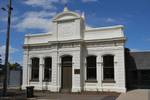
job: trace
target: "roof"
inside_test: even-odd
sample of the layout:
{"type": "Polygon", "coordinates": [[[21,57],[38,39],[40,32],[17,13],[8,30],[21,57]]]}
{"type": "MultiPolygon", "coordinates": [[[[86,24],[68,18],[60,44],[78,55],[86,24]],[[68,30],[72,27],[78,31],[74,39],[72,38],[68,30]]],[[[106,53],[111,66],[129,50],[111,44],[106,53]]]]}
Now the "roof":
{"type": "Polygon", "coordinates": [[[143,70],[150,69],[150,51],[148,52],[130,52],[130,56],[132,57],[134,62],[136,65],[136,69],[143,70]]]}

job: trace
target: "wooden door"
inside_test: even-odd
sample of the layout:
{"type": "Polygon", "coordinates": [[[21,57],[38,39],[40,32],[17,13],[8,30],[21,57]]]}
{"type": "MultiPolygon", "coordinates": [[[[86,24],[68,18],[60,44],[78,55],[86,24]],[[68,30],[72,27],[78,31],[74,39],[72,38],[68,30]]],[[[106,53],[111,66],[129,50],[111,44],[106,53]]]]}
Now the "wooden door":
{"type": "Polygon", "coordinates": [[[71,89],[72,87],[72,67],[71,66],[69,67],[70,66],[65,67],[64,65],[63,70],[63,74],[62,85],[63,83],[62,88],[65,89],[71,89]]]}
{"type": "Polygon", "coordinates": [[[72,57],[70,56],[66,56],[62,58],[62,90],[69,91],[71,91],[72,85],[72,57]]]}

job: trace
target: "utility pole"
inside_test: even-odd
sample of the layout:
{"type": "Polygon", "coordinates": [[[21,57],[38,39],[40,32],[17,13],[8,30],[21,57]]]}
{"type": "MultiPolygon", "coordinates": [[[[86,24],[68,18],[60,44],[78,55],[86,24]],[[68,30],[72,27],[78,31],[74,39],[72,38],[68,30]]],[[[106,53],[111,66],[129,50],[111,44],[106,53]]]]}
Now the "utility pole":
{"type": "Polygon", "coordinates": [[[11,18],[11,11],[14,9],[10,6],[12,6],[12,0],[8,0],[7,10],[6,8],[2,8],[2,10],[7,11],[8,15],[7,29],[6,38],[6,43],[5,58],[5,62],[4,73],[3,88],[3,96],[6,96],[7,91],[8,79],[8,72],[9,68],[8,64],[9,54],[9,46],[10,36],[10,32],[11,18]]]}
{"type": "Polygon", "coordinates": [[[2,64],[2,60],[1,55],[0,53],[0,66],[2,64]]]}

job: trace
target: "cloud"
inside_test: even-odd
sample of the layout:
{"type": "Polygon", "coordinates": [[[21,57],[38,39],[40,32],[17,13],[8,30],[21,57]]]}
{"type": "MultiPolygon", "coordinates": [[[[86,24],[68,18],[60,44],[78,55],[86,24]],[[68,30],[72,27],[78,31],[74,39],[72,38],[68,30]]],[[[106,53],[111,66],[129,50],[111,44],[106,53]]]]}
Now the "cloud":
{"type": "Polygon", "coordinates": [[[132,52],[138,52],[142,50],[138,49],[133,48],[129,50],[132,52]]]}
{"type": "Polygon", "coordinates": [[[23,19],[23,21],[19,23],[15,26],[18,30],[19,31],[25,31],[27,29],[39,29],[46,32],[46,31],[50,31],[51,30],[51,26],[52,22],[51,24],[50,20],[42,18],[37,18],[39,17],[33,18],[30,17],[28,18],[23,19]]]}
{"type": "Polygon", "coordinates": [[[88,30],[94,28],[92,26],[88,25],[87,24],[85,28],[88,30]]]}
{"type": "Polygon", "coordinates": [[[133,48],[129,50],[132,52],[149,52],[150,50],[148,49],[139,49],[133,48]]]}
{"type": "Polygon", "coordinates": [[[85,3],[90,2],[97,2],[99,0],[83,0],[81,1],[85,3]]]}
{"type": "MultiPolygon", "coordinates": [[[[5,50],[6,46],[5,45],[1,45],[3,46],[0,46],[0,54],[3,55],[5,54],[5,50]]],[[[10,45],[9,50],[10,52],[8,53],[12,54],[18,51],[18,49],[14,48],[11,46],[10,45]]]]}
{"type": "MultiPolygon", "coordinates": [[[[0,46],[0,54],[2,58],[2,62],[4,62],[5,54],[5,50],[6,46],[5,45],[1,45],[3,46],[0,46]]],[[[9,48],[9,55],[13,54],[14,53],[20,51],[18,49],[14,48],[11,46],[9,48]]],[[[10,59],[12,58],[10,57],[9,57],[10,59]]]]}
{"type": "Polygon", "coordinates": [[[16,29],[17,29],[17,31],[35,30],[37,30],[37,29],[42,31],[45,32],[51,31],[52,27],[52,23],[51,20],[54,15],[56,15],[56,10],[55,3],[60,3],[58,2],[65,3],[66,3],[70,0],[27,0],[23,2],[26,5],[33,7],[39,8],[39,7],[43,9],[44,9],[44,10],[36,11],[30,11],[25,13],[21,16],[18,17],[18,20],[16,20],[17,24],[16,22],[14,26],[12,27],[16,29]],[[46,9],[50,9],[49,10],[45,10],[46,9]]]}
{"type": "Polygon", "coordinates": [[[24,1],[24,4],[29,5],[33,7],[40,7],[44,9],[56,9],[56,6],[53,4],[58,3],[65,4],[69,2],[69,0],[28,0],[24,1]]]}
{"type": "MultiPolygon", "coordinates": [[[[52,30],[52,24],[51,19],[55,14],[56,16],[56,11],[57,9],[55,4],[65,4],[71,1],[69,0],[26,0],[22,2],[24,3],[23,4],[33,7],[39,8],[39,7],[43,9],[41,12],[41,10],[39,11],[33,11],[27,12],[21,16],[17,17],[14,17],[15,23],[15,25],[13,25],[13,28],[17,29],[17,31],[24,31],[33,29],[34,30],[38,30],[36,29],[43,31],[43,32],[47,32],[52,30]],[[45,9],[49,9],[50,10],[46,10],[45,9]]],[[[98,0],[96,0],[81,0],[84,2],[94,2],[98,0]]]]}
{"type": "Polygon", "coordinates": [[[81,15],[82,13],[82,11],[80,10],[75,10],[75,12],[81,15]]]}
{"type": "MultiPolygon", "coordinates": [[[[11,18],[11,23],[13,23],[18,20],[18,17],[17,17],[13,15],[11,18]]],[[[3,17],[2,19],[1,17],[1,21],[7,22],[8,18],[7,20],[7,17],[3,17]]]]}
{"type": "Polygon", "coordinates": [[[51,17],[55,15],[56,13],[57,12],[52,12],[40,11],[36,12],[30,11],[32,12],[28,12],[23,15],[25,17],[51,17]]]}
{"type": "Polygon", "coordinates": [[[24,1],[24,4],[34,7],[40,7],[44,9],[50,9],[55,8],[53,4],[54,3],[59,1],[57,0],[28,0],[24,1]]]}
{"type": "Polygon", "coordinates": [[[68,3],[70,1],[68,0],[60,0],[61,3],[64,4],[68,3]]]}
{"type": "Polygon", "coordinates": [[[38,30],[36,29],[43,31],[43,32],[47,32],[52,30],[52,24],[51,20],[54,15],[56,15],[57,7],[56,9],[56,4],[65,4],[69,2],[71,0],[27,0],[23,1],[23,4],[33,7],[38,8],[36,9],[42,8],[43,10],[36,11],[32,11],[24,13],[23,15],[18,17],[18,20],[14,20],[18,23],[15,23],[15,25],[13,25],[13,28],[17,29],[17,31],[23,31],[30,30],[34,29],[32,30],[38,30]]]}
{"type": "Polygon", "coordinates": [[[147,39],[145,40],[150,42],[150,38],[147,39]]]}
{"type": "Polygon", "coordinates": [[[124,20],[120,18],[113,18],[110,17],[106,18],[102,18],[101,20],[106,23],[112,23],[117,24],[115,23],[120,23],[124,22],[124,20]]]}
{"type": "Polygon", "coordinates": [[[4,30],[0,30],[0,33],[6,33],[6,29],[2,29],[4,30]]]}
{"type": "Polygon", "coordinates": [[[113,18],[106,18],[105,21],[108,22],[112,22],[110,23],[117,22],[117,20],[113,18]]]}
{"type": "Polygon", "coordinates": [[[38,12],[28,12],[23,15],[21,19],[23,19],[17,23],[14,27],[19,31],[25,31],[27,29],[39,29],[45,32],[51,31],[52,27],[51,17],[52,18],[55,14],[56,16],[56,12],[49,12],[45,11],[42,11],[38,12]]]}
{"type": "Polygon", "coordinates": [[[117,18],[108,17],[104,18],[100,18],[99,21],[100,21],[107,24],[124,24],[128,22],[128,21],[123,18],[117,18]]]}

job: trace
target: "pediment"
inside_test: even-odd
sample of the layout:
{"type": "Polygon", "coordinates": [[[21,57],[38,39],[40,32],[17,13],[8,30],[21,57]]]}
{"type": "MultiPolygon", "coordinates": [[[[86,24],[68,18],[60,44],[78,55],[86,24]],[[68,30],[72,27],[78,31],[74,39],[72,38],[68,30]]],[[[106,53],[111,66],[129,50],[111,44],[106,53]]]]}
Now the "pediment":
{"type": "Polygon", "coordinates": [[[68,11],[67,12],[63,12],[57,15],[53,18],[53,21],[59,21],[68,20],[80,18],[82,17],[78,14],[74,12],[68,11]]]}

